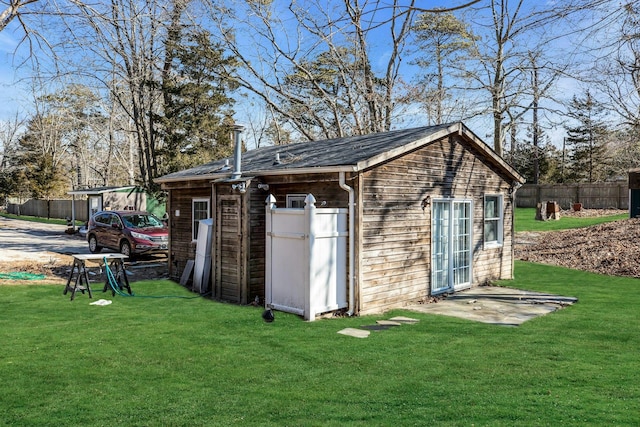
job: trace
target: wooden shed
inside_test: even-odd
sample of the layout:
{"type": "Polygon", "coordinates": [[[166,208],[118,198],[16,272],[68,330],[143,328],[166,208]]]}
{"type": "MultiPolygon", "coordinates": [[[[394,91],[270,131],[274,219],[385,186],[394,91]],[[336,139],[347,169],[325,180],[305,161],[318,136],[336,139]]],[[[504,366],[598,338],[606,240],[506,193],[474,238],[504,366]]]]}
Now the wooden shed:
{"type": "Polygon", "coordinates": [[[72,198],[71,216],[74,224],[76,219],[87,221],[94,214],[99,211],[106,210],[120,210],[127,209],[148,211],[162,217],[164,213],[164,206],[142,189],[135,186],[106,186],[104,187],[98,187],[81,189],[77,189],[67,192],[72,198]],[[86,200],[82,200],[77,203],[76,197],[86,197],[86,200]]]}
{"type": "Polygon", "coordinates": [[[270,269],[293,267],[280,264],[271,266],[271,247],[267,248],[266,218],[270,208],[303,209],[312,200],[315,209],[338,209],[347,215],[348,252],[344,258],[333,260],[347,276],[347,302],[349,314],[370,314],[404,306],[432,295],[463,289],[497,279],[510,279],[513,274],[513,215],[515,191],[525,181],[519,174],[462,123],[455,123],[328,140],[260,148],[243,153],[241,158],[221,160],[164,176],[157,180],[168,193],[167,209],[170,227],[169,269],[172,278],[179,279],[188,261],[194,259],[198,220],[213,218],[211,246],[212,267],[210,289],[213,298],[243,304],[271,297],[264,292],[270,269]]]}

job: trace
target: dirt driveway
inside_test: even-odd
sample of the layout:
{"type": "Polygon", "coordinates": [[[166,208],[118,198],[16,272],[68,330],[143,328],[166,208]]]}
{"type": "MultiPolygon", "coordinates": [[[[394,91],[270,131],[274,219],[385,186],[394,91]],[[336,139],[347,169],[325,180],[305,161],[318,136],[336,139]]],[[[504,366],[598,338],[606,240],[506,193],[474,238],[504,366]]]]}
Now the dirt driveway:
{"type": "Polygon", "coordinates": [[[49,257],[57,258],[61,255],[69,255],[79,253],[89,253],[87,241],[79,235],[71,235],[64,232],[68,228],[63,225],[48,224],[4,218],[0,216],[0,261],[25,261],[44,262],[49,257]]]}
{"type": "MultiPolygon", "coordinates": [[[[45,280],[39,279],[38,283],[64,284],[69,275],[73,260],[72,255],[89,253],[88,244],[86,240],[78,234],[72,235],[66,233],[67,227],[63,225],[46,224],[0,217],[0,273],[8,273],[25,272],[46,275],[45,280]]],[[[167,259],[163,256],[148,256],[127,263],[130,281],[146,279],[167,277],[167,259]]],[[[0,278],[0,284],[23,284],[31,281],[0,278]]]]}

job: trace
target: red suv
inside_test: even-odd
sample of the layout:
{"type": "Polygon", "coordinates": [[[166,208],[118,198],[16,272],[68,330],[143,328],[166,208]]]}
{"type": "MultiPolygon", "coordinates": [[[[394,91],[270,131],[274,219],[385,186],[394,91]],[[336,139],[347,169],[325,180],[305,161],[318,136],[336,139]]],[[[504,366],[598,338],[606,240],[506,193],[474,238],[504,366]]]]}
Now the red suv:
{"type": "Polygon", "coordinates": [[[87,230],[87,239],[89,243],[89,248],[92,253],[98,253],[104,248],[115,250],[129,257],[137,254],[160,253],[168,254],[168,229],[164,223],[155,216],[146,212],[136,211],[102,211],[93,215],[88,223],[87,230]]]}

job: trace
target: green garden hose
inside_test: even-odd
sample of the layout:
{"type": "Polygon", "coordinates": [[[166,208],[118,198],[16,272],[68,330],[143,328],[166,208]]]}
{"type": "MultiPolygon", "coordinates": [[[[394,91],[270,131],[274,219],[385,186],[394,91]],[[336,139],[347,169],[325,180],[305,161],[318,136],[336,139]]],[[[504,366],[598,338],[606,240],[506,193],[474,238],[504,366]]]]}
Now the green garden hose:
{"type": "Polygon", "coordinates": [[[41,280],[47,277],[43,274],[39,274],[24,272],[19,272],[1,273],[0,271],[0,279],[5,280],[41,280]]]}

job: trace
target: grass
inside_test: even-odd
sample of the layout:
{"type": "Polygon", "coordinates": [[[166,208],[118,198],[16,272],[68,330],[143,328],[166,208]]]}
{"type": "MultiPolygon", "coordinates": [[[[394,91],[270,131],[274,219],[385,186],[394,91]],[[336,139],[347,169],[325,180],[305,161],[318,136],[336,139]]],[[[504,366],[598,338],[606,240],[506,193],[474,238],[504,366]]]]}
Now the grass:
{"type": "Polygon", "coordinates": [[[623,213],[616,215],[597,217],[566,217],[561,216],[559,220],[540,221],[535,220],[536,212],[536,208],[516,208],[515,213],[515,232],[530,231],[551,231],[587,227],[592,225],[624,219],[628,219],[629,215],[627,211],[623,213]]]}
{"type": "MultiPolygon", "coordinates": [[[[87,426],[228,426],[233,425],[286,426],[483,425],[637,425],[640,421],[640,363],[636,354],[640,344],[639,324],[640,280],[606,277],[567,269],[517,262],[515,279],[501,284],[579,297],[578,304],[514,328],[476,323],[459,319],[397,310],[383,316],[335,319],[304,323],[298,316],[277,312],[274,323],[263,323],[260,308],[219,303],[206,299],[115,297],[107,307],[90,306],[86,295],[78,295],[72,303],[59,286],[0,286],[0,426],[70,425],[87,426]],[[373,324],[375,320],[405,314],[421,322],[374,333],[365,340],[336,334],[342,328],[373,324]]],[[[134,292],[147,296],[192,296],[189,292],[170,281],[134,282],[134,292]]],[[[97,291],[94,299],[105,296],[97,291]]]]}
{"type": "MultiPolygon", "coordinates": [[[[0,426],[233,426],[489,425],[493,426],[600,425],[640,425],[640,364],[638,360],[640,311],[640,280],[610,277],[556,267],[516,262],[516,278],[501,285],[579,297],[578,304],[513,328],[476,323],[460,319],[395,310],[383,316],[333,319],[306,323],[294,315],[277,312],[274,323],[262,322],[260,308],[220,303],[201,298],[163,298],[167,295],[187,297],[194,295],[170,281],[134,282],[133,291],[147,297],[115,297],[109,307],[90,306],[86,295],[78,295],[72,303],[59,286],[0,286],[0,426]],[[419,323],[372,333],[366,340],[336,334],[340,329],[373,324],[377,319],[403,315],[419,319],[419,323]]],[[[534,210],[517,209],[516,230],[590,225],[602,218],[563,218],[559,221],[526,223],[534,210]]],[[[105,296],[98,285],[93,300],[105,296]]]]}
{"type": "MultiPolygon", "coordinates": [[[[33,222],[53,224],[60,225],[67,225],[67,221],[64,219],[52,218],[48,218],[33,216],[21,215],[11,214],[4,212],[0,212],[0,216],[12,219],[16,219],[33,222]]],[[[82,221],[76,220],[76,226],[81,226],[85,223],[82,221]]]]}

